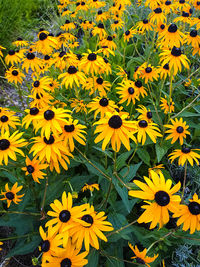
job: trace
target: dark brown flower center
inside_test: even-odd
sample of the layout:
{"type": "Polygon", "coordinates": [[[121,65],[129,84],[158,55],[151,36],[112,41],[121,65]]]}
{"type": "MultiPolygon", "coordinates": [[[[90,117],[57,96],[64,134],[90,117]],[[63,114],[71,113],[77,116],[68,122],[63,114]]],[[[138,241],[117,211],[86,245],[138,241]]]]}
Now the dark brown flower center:
{"type": "Polygon", "coordinates": [[[10,55],[14,55],[15,53],[15,51],[13,50],[11,50],[7,53],[10,55]]]}
{"type": "Polygon", "coordinates": [[[97,78],[96,82],[101,85],[103,84],[103,80],[100,76],[99,78],[97,78]]]}
{"type": "Polygon", "coordinates": [[[67,132],[73,132],[75,128],[73,124],[69,125],[66,125],[64,126],[64,130],[67,132]]]}
{"type": "Polygon", "coordinates": [[[10,143],[9,140],[5,139],[1,139],[0,142],[0,150],[5,150],[9,148],[10,147],[10,143]]]}
{"type": "Polygon", "coordinates": [[[3,115],[0,119],[2,123],[3,121],[3,123],[8,121],[9,118],[5,115],[3,115]]]}
{"type": "Polygon", "coordinates": [[[92,224],[93,224],[94,220],[93,222],[93,217],[92,216],[87,214],[88,215],[85,215],[80,219],[86,222],[87,223],[91,224],[90,226],[87,227],[91,227],[92,224]]]}
{"type": "Polygon", "coordinates": [[[18,71],[17,70],[13,70],[12,73],[13,76],[17,76],[18,75],[18,71]]]}
{"type": "Polygon", "coordinates": [[[43,139],[45,143],[49,145],[53,144],[55,140],[53,136],[51,135],[49,139],[48,140],[45,136],[43,139]]]}
{"type": "Polygon", "coordinates": [[[146,20],[145,18],[143,21],[143,24],[147,24],[148,22],[147,18],[146,20]]]}
{"type": "Polygon", "coordinates": [[[179,133],[183,133],[184,130],[182,126],[178,126],[176,129],[177,132],[179,133]]]}
{"type": "Polygon", "coordinates": [[[180,48],[174,46],[171,51],[171,54],[176,57],[181,56],[181,52],[182,53],[180,48]]]}
{"type": "Polygon", "coordinates": [[[67,210],[62,210],[59,215],[59,217],[60,221],[65,223],[69,221],[71,217],[71,213],[67,210]]]}
{"type": "Polygon", "coordinates": [[[125,33],[126,37],[127,36],[131,33],[130,32],[128,29],[125,33]]]}
{"type": "Polygon", "coordinates": [[[42,240],[41,248],[42,252],[48,252],[50,248],[50,242],[48,240],[44,240],[43,242],[42,240]]]}
{"type": "Polygon", "coordinates": [[[122,120],[119,115],[114,115],[109,119],[108,123],[111,128],[115,129],[119,129],[122,125],[122,120]]]}
{"type": "Polygon", "coordinates": [[[139,127],[141,128],[145,128],[149,125],[148,124],[146,120],[143,120],[139,121],[139,127]]]}
{"type": "Polygon", "coordinates": [[[157,8],[153,11],[157,14],[158,14],[162,13],[162,9],[161,8],[157,8]]]}
{"type": "Polygon", "coordinates": [[[134,88],[133,87],[129,87],[128,90],[128,91],[130,95],[134,94],[134,88]]]}
{"type": "Polygon", "coordinates": [[[34,172],[34,167],[32,165],[28,165],[27,168],[28,173],[30,174],[34,172]]]}
{"type": "Polygon", "coordinates": [[[175,33],[177,31],[177,27],[176,24],[171,24],[168,28],[168,32],[173,33],[175,33]]]}
{"type": "Polygon", "coordinates": [[[163,69],[168,70],[169,70],[169,64],[167,62],[163,67],[163,69]]]}
{"type": "Polygon", "coordinates": [[[200,204],[196,202],[192,201],[194,202],[190,202],[188,206],[188,208],[191,214],[194,215],[199,215],[200,213],[200,204]]]}
{"type": "Polygon", "coordinates": [[[151,67],[147,67],[145,70],[146,73],[151,73],[152,72],[152,68],[151,67]]]}
{"type": "Polygon", "coordinates": [[[70,74],[74,74],[77,73],[77,68],[74,66],[70,66],[68,69],[68,73],[70,74]]]}
{"type": "Polygon", "coordinates": [[[99,104],[103,107],[104,107],[108,106],[109,102],[107,98],[102,98],[99,102],[99,104]]]}
{"type": "Polygon", "coordinates": [[[30,115],[37,115],[39,113],[39,109],[36,107],[32,108],[30,110],[30,115]]]}
{"type": "Polygon", "coordinates": [[[104,29],[104,25],[101,23],[99,23],[98,26],[98,28],[104,29]]]}
{"type": "Polygon", "coordinates": [[[9,200],[13,200],[14,198],[14,194],[11,192],[7,192],[6,194],[6,198],[9,200]]]}
{"type": "Polygon", "coordinates": [[[186,154],[190,153],[191,149],[188,147],[183,147],[181,151],[186,154]]]}
{"type": "Polygon", "coordinates": [[[135,86],[139,88],[142,87],[142,82],[138,80],[135,82],[135,86]]]}
{"type": "Polygon", "coordinates": [[[47,120],[52,120],[54,118],[55,114],[52,110],[48,110],[44,112],[44,118],[47,120]]]}
{"type": "Polygon", "coordinates": [[[94,53],[90,53],[88,56],[88,60],[91,61],[95,61],[97,57],[98,56],[94,53]]]}
{"type": "Polygon", "coordinates": [[[192,30],[190,33],[191,38],[192,37],[196,37],[197,35],[197,30],[192,30]]]}
{"type": "Polygon", "coordinates": [[[147,118],[150,119],[152,118],[152,112],[148,111],[150,112],[147,112],[147,118]]]}
{"type": "Polygon", "coordinates": [[[61,51],[59,55],[60,59],[61,58],[65,55],[66,55],[66,52],[65,51],[61,51]]]}
{"type": "Polygon", "coordinates": [[[26,59],[33,60],[35,57],[36,56],[32,53],[28,53],[26,57],[28,58],[26,59]]]}
{"type": "Polygon", "coordinates": [[[40,83],[38,80],[34,82],[33,86],[35,87],[39,87],[40,83]]]}
{"type": "Polygon", "coordinates": [[[155,199],[156,203],[160,206],[165,206],[169,204],[170,200],[169,194],[164,191],[158,191],[155,195],[155,199]]]}
{"type": "Polygon", "coordinates": [[[42,41],[46,39],[47,38],[47,34],[46,34],[43,32],[39,34],[39,39],[42,41]]]}
{"type": "Polygon", "coordinates": [[[66,258],[62,260],[60,264],[60,267],[71,267],[72,265],[72,263],[70,259],[68,258],[66,258]]]}

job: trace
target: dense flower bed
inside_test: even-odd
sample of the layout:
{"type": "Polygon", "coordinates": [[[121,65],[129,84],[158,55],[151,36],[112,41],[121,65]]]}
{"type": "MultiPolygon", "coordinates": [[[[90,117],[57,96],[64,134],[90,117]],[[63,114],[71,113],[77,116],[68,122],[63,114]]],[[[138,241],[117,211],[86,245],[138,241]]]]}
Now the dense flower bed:
{"type": "MultiPolygon", "coordinates": [[[[198,77],[199,71],[200,37],[198,33],[200,26],[200,3],[196,0],[165,1],[161,0],[131,2],[130,0],[102,1],[94,0],[78,1],[61,0],[58,6],[60,17],[57,32],[51,32],[47,29],[39,29],[36,42],[31,42],[20,37],[12,43],[13,49],[8,51],[0,45],[0,58],[5,68],[5,79],[16,87],[23,108],[13,107],[0,107],[0,144],[1,214],[0,225],[14,227],[13,237],[0,238],[0,241],[13,240],[13,247],[8,256],[28,253],[39,247],[40,255],[32,260],[34,265],[49,266],[128,266],[133,264],[151,266],[173,266],[178,263],[173,258],[173,247],[190,244],[194,253],[199,240],[200,221],[199,176],[200,142],[199,119],[200,115],[198,77]],[[174,175],[175,168],[179,170],[178,175],[174,175]],[[21,84],[26,85],[26,90],[22,90],[21,84]]],[[[194,262],[189,255],[184,264],[199,263],[198,257],[194,262]]]]}

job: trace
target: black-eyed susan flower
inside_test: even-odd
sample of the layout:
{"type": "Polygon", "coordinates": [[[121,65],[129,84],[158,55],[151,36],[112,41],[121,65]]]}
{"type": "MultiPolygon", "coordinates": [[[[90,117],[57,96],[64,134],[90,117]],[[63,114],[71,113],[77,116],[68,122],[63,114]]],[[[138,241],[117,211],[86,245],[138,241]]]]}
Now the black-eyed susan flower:
{"type": "Polygon", "coordinates": [[[170,47],[168,48],[179,47],[184,43],[184,37],[185,35],[180,31],[179,30],[175,23],[171,24],[163,30],[163,32],[159,34],[159,36],[158,41],[161,46],[165,48],[170,47]]]}
{"type": "Polygon", "coordinates": [[[50,84],[52,80],[52,79],[47,76],[45,76],[39,79],[35,79],[33,80],[31,93],[34,94],[39,94],[37,95],[41,96],[41,94],[45,94],[46,92],[47,90],[47,92],[51,90],[50,85],[50,84]]]}
{"type": "Polygon", "coordinates": [[[17,64],[21,62],[21,58],[18,52],[17,54],[15,50],[11,50],[7,52],[9,53],[8,54],[5,58],[5,62],[8,66],[9,64],[14,65],[15,63],[17,64]]]}
{"type": "Polygon", "coordinates": [[[157,69],[160,76],[160,78],[165,80],[169,75],[170,77],[170,71],[171,73],[169,66],[169,65],[167,62],[165,65],[161,66],[157,69]]]}
{"type": "Polygon", "coordinates": [[[148,109],[142,105],[139,105],[139,108],[136,109],[140,114],[138,117],[139,120],[146,120],[148,122],[152,122],[152,117],[153,117],[152,113],[150,109],[148,109]]]}
{"type": "Polygon", "coordinates": [[[152,122],[148,122],[147,120],[138,120],[137,125],[137,139],[140,144],[141,142],[143,146],[144,145],[147,137],[147,134],[153,142],[156,143],[156,138],[158,137],[162,137],[162,133],[161,135],[160,130],[158,127],[158,125],[152,122]]]}
{"type": "Polygon", "coordinates": [[[10,127],[14,129],[16,129],[16,126],[19,125],[20,125],[19,118],[20,117],[17,117],[15,113],[7,111],[8,112],[4,112],[4,114],[0,115],[0,126],[1,134],[4,134],[6,132],[10,133],[10,127]]]}
{"type": "Polygon", "coordinates": [[[103,60],[104,60],[105,68],[104,69],[100,69],[99,72],[99,74],[103,74],[101,73],[105,74],[104,73],[108,75],[112,73],[111,65],[106,57],[104,57],[103,60]]]}
{"type": "Polygon", "coordinates": [[[17,47],[25,47],[29,45],[28,41],[24,40],[20,37],[18,38],[17,39],[17,40],[11,43],[17,47]]]}
{"type": "Polygon", "coordinates": [[[38,93],[34,93],[34,94],[27,96],[32,99],[33,99],[30,104],[31,109],[32,108],[36,108],[35,107],[39,109],[42,109],[49,106],[51,104],[51,100],[55,99],[48,93],[40,93],[40,96],[38,93]]]}
{"type": "Polygon", "coordinates": [[[180,1],[175,1],[174,5],[176,6],[174,7],[180,11],[182,11],[184,9],[190,9],[191,8],[189,4],[188,5],[187,1],[183,0],[178,0],[180,1]]]}
{"type": "Polygon", "coordinates": [[[191,30],[189,34],[185,35],[185,42],[189,45],[191,44],[193,48],[199,47],[200,43],[200,36],[198,34],[197,30],[191,30]]]}
{"type": "Polygon", "coordinates": [[[121,144],[122,142],[124,146],[125,146],[127,150],[130,150],[130,139],[132,139],[136,144],[136,139],[133,135],[136,131],[137,126],[136,126],[135,122],[126,120],[128,116],[128,115],[124,114],[121,117],[117,111],[114,113],[107,112],[105,117],[94,123],[94,125],[97,125],[96,129],[94,133],[98,133],[99,134],[93,142],[97,143],[103,140],[102,145],[102,150],[105,150],[106,147],[111,140],[112,149],[117,152],[120,150],[121,144]]]}
{"type": "Polygon", "coordinates": [[[12,202],[16,203],[14,204],[19,204],[20,200],[21,201],[23,200],[21,199],[24,195],[25,194],[19,195],[16,194],[24,187],[22,186],[18,186],[18,185],[17,181],[12,187],[13,188],[9,189],[8,182],[5,186],[5,192],[1,190],[1,195],[3,195],[3,199],[2,197],[0,200],[6,200],[7,202],[7,207],[9,208],[12,202]]]}
{"type": "Polygon", "coordinates": [[[172,184],[172,180],[168,179],[166,182],[163,173],[156,174],[158,173],[151,171],[151,179],[144,176],[145,183],[134,179],[134,182],[142,191],[136,190],[130,190],[129,193],[130,196],[138,198],[145,200],[146,204],[141,208],[145,209],[144,213],[138,218],[138,223],[147,223],[151,222],[150,229],[155,228],[158,223],[160,228],[169,221],[169,211],[174,212],[178,211],[181,199],[179,195],[173,195],[180,189],[181,185],[180,182],[171,188],[172,184]]]}
{"type": "Polygon", "coordinates": [[[118,84],[120,86],[116,87],[117,93],[121,99],[119,103],[119,104],[123,103],[127,101],[127,105],[126,103],[127,107],[130,103],[135,104],[135,101],[138,100],[139,100],[139,91],[134,86],[134,82],[130,80],[124,80],[122,83],[118,84]]]}
{"type": "Polygon", "coordinates": [[[164,14],[166,15],[170,13],[173,13],[175,8],[175,5],[172,1],[168,0],[166,1],[164,1],[164,2],[161,6],[164,14]]]}
{"type": "Polygon", "coordinates": [[[52,228],[53,227],[49,227],[47,231],[45,233],[42,227],[40,225],[39,232],[42,239],[41,246],[40,244],[40,249],[42,253],[42,266],[46,266],[46,262],[48,262],[52,256],[56,256],[57,254],[62,253],[63,249],[63,248],[59,247],[62,245],[63,241],[62,242],[62,237],[55,232],[52,228]]]}
{"type": "Polygon", "coordinates": [[[99,36],[100,40],[106,37],[107,34],[105,30],[104,25],[103,23],[99,23],[96,27],[93,28],[92,33],[95,37],[96,35],[99,36]]]}
{"type": "Polygon", "coordinates": [[[91,191],[92,192],[93,192],[95,188],[98,192],[99,190],[99,184],[87,184],[87,183],[82,187],[81,191],[83,192],[87,190],[91,191]]]}
{"type": "Polygon", "coordinates": [[[195,192],[192,199],[189,199],[189,204],[185,205],[182,204],[179,206],[179,210],[174,213],[173,216],[173,217],[178,218],[176,217],[180,218],[177,220],[177,226],[179,226],[183,224],[182,230],[185,231],[190,230],[190,234],[193,234],[196,230],[199,231],[200,231],[200,199],[199,199],[197,194],[195,192]]]}
{"type": "Polygon", "coordinates": [[[161,23],[167,22],[166,21],[167,19],[161,7],[158,7],[154,9],[152,13],[150,13],[149,18],[151,23],[157,25],[161,23]]]}
{"type": "Polygon", "coordinates": [[[189,12],[182,11],[182,12],[181,16],[176,17],[173,22],[175,23],[179,22],[186,23],[190,25],[194,23],[191,22],[193,22],[190,16],[189,12]]]}
{"type": "Polygon", "coordinates": [[[144,87],[141,81],[140,80],[136,80],[133,84],[133,87],[138,91],[139,95],[140,96],[145,97],[145,95],[147,95],[146,89],[144,87]]]}
{"type": "Polygon", "coordinates": [[[32,71],[39,72],[40,70],[41,63],[41,59],[37,58],[34,53],[29,53],[27,54],[25,59],[23,59],[22,69],[25,69],[26,73],[30,72],[29,71],[30,68],[32,71]]]}
{"type": "Polygon", "coordinates": [[[48,227],[50,226],[53,227],[54,232],[65,233],[61,236],[63,236],[63,243],[66,244],[68,240],[69,235],[68,231],[75,227],[78,224],[82,223],[81,219],[86,213],[86,208],[88,204],[84,204],[79,206],[74,206],[73,208],[73,202],[71,193],[69,193],[66,196],[66,192],[63,192],[62,197],[62,202],[56,199],[53,203],[50,204],[50,208],[51,207],[53,211],[47,211],[49,212],[47,214],[52,217],[54,217],[48,221],[45,226],[48,227]]]}
{"type": "Polygon", "coordinates": [[[80,100],[73,98],[72,100],[71,98],[71,102],[70,106],[76,111],[77,114],[79,112],[87,114],[87,105],[88,104],[84,103],[84,100],[80,100]]]}
{"type": "Polygon", "coordinates": [[[99,45],[103,47],[103,46],[107,46],[108,48],[112,50],[116,50],[117,46],[113,40],[113,36],[109,35],[107,38],[103,39],[99,42],[99,45]]]}
{"type": "Polygon", "coordinates": [[[81,27],[85,30],[93,29],[93,28],[95,24],[91,21],[84,20],[81,24],[81,27]]]}
{"type": "Polygon", "coordinates": [[[87,74],[94,74],[92,75],[99,73],[100,71],[105,72],[106,70],[106,65],[103,58],[96,53],[95,53],[90,50],[87,51],[90,53],[83,53],[83,56],[80,62],[79,66],[80,70],[84,71],[87,74]]]}
{"type": "Polygon", "coordinates": [[[175,143],[179,138],[179,140],[181,145],[183,145],[183,141],[187,134],[190,135],[190,133],[187,129],[190,127],[187,125],[186,126],[186,121],[185,123],[181,117],[179,121],[176,117],[174,121],[173,119],[170,120],[172,124],[170,125],[171,124],[163,125],[168,128],[170,129],[164,132],[169,134],[166,138],[166,140],[172,139],[171,144],[175,143]]]}
{"type": "Polygon", "coordinates": [[[68,71],[59,75],[58,79],[63,79],[61,83],[61,85],[65,85],[66,89],[75,85],[80,86],[80,84],[84,84],[86,79],[86,77],[84,73],[80,71],[74,66],[69,66],[67,70],[68,71]]]}
{"type": "Polygon", "coordinates": [[[86,134],[86,132],[84,129],[87,127],[78,123],[78,120],[73,120],[72,118],[68,118],[70,119],[64,123],[66,124],[63,125],[62,138],[63,136],[63,142],[65,146],[69,146],[69,148],[71,152],[74,151],[74,140],[75,140],[79,143],[83,145],[85,145],[86,138],[85,138],[84,134],[86,134]]]}
{"type": "Polygon", "coordinates": [[[61,124],[62,125],[66,123],[67,123],[67,119],[65,119],[70,117],[69,113],[72,111],[61,108],[49,107],[47,107],[41,111],[37,116],[36,118],[38,121],[35,129],[36,131],[37,132],[40,128],[41,130],[41,135],[47,137],[45,138],[49,139],[52,131],[55,136],[59,135],[57,134],[62,132],[61,124]]]}
{"type": "Polygon", "coordinates": [[[17,160],[16,155],[17,152],[23,156],[24,156],[24,154],[22,150],[18,148],[20,148],[26,145],[28,143],[24,140],[26,139],[21,138],[23,134],[24,133],[18,133],[20,132],[16,131],[10,136],[8,131],[3,134],[1,134],[0,139],[0,165],[3,165],[3,160],[6,166],[8,163],[8,158],[10,158],[15,161],[17,160]]]}
{"type": "Polygon", "coordinates": [[[165,98],[161,98],[161,102],[160,106],[161,108],[164,112],[166,114],[174,112],[174,104],[175,104],[172,99],[171,97],[170,102],[170,106],[169,104],[166,96],[165,94],[165,98]]]}
{"type": "Polygon", "coordinates": [[[66,20],[64,25],[60,27],[62,30],[67,31],[72,30],[76,28],[75,24],[73,22],[69,22],[71,21],[67,19],[68,20],[66,20]]]}
{"type": "Polygon", "coordinates": [[[138,31],[138,33],[142,34],[147,31],[147,32],[149,31],[153,31],[153,24],[148,21],[150,20],[145,19],[144,20],[137,23],[136,28],[138,31]]]}
{"type": "Polygon", "coordinates": [[[111,112],[115,110],[113,109],[117,107],[114,102],[106,97],[95,97],[87,106],[89,109],[90,107],[89,113],[95,111],[94,116],[95,120],[97,116],[100,112],[100,117],[103,118],[106,112],[111,112]]]}
{"type": "Polygon", "coordinates": [[[66,267],[79,267],[86,266],[88,262],[88,260],[84,258],[86,257],[88,253],[87,251],[83,252],[80,253],[81,248],[77,249],[76,244],[71,242],[71,239],[69,239],[67,243],[64,246],[64,248],[62,252],[61,253],[56,251],[56,256],[49,258],[48,257],[48,262],[41,266],[44,267],[53,267],[57,266],[66,267]]]}
{"type": "Polygon", "coordinates": [[[178,72],[179,70],[181,73],[182,69],[182,64],[185,68],[189,69],[189,60],[186,55],[182,54],[182,52],[180,48],[174,46],[172,49],[173,50],[163,50],[163,51],[160,55],[160,62],[164,65],[168,63],[171,70],[173,70],[173,75],[176,75],[178,72]]]}
{"type": "Polygon", "coordinates": [[[46,54],[51,54],[53,50],[57,45],[57,41],[55,37],[49,35],[49,32],[45,31],[41,31],[43,32],[39,32],[38,37],[39,40],[34,43],[34,47],[36,50],[36,51],[45,55],[46,54]]]}
{"type": "Polygon", "coordinates": [[[26,155],[26,162],[25,160],[26,166],[21,169],[27,173],[24,174],[28,175],[30,174],[35,182],[40,183],[39,179],[44,179],[44,176],[46,176],[46,173],[45,173],[40,170],[43,170],[47,168],[48,166],[48,164],[43,164],[35,158],[34,157],[31,161],[26,155]]]}
{"type": "Polygon", "coordinates": [[[101,11],[103,10],[98,10],[96,17],[96,21],[99,22],[103,22],[107,20],[108,18],[108,13],[106,12],[101,11]]]}
{"type": "Polygon", "coordinates": [[[147,63],[146,61],[141,67],[139,71],[140,75],[139,74],[139,78],[141,78],[145,80],[145,83],[148,83],[150,81],[157,80],[159,76],[158,73],[157,69],[153,66],[152,65],[147,63]]]}
{"type": "Polygon", "coordinates": [[[122,19],[117,19],[119,20],[115,20],[111,25],[111,29],[114,31],[121,29],[122,29],[125,23],[124,22],[122,19]]]}
{"type": "Polygon", "coordinates": [[[126,30],[124,34],[124,41],[129,42],[130,39],[136,34],[136,30],[131,28],[130,30],[126,30]]]}
{"type": "Polygon", "coordinates": [[[89,91],[89,95],[91,95],[98,91],[100,96],[104,96],[106,95],[106,91],[109,91],[111,87],[111,83],[105,80],[101,77],[89,77],[88,79],[87,77],[85,84],[83,84],[83,88],[89,91]]]}
{"type": "Polygon", "coordinates": [[[135,259],[136,261],[136,263],[150,267],[149,263],[154,262],[155,260],[158,256],[158,254],[153,256],[154,257],[150,257],[146,256],[147,252],[147,251],[146,247],[143,251],[140,252],[136,245],[135,246],[134,248],[129,242],[129,246],[135,255],[134,257],[131,257],[131,259],[135,259]]]}
{"type": "Polygon", "coordinates": [[[19,83],[20,85],[23,81],[23,79],[25,76],[19,69],[15,67],[11,67],[11,68],[7,70],[5,74],[5,78],[6,78],[8,82],[17,84],[19,83]]]}
{"type": "Polygon", "coordinates": [[[178,165],[184,166],[184,165],[187,161],[189,162],[192,167],[193,165],[194,160],[198,166],[199,164],[199,160],[197,159],[200,159],[200,155],[194,151],[200,151],[200,149],[192,149],[188,147],[183,146],[182,149],[176,149],[170,154],[169,155],[169,159],[171,160],[171,164],[177,157],[178,159],[178,165]]]}
{"type": "Polygon", "coordinates": [[[99,244],[98,237],[107,243],[107,239],[106,236],[101,232],[106,231],[112,231],[113,229],[112,225],[110,222],[106,221],[107,216],[105,216],[105,212],[100,212],[98,213],[95,211],[93,206],[89,206],[89,203],[87,209],[85,213],[81,218],[81,221],[87,223],[85,224],[79,224],[70,230],[70,232],[72,236],[72,242],[75,243],[77,248],[81,248],[84,241],[84,243],[86,251],[89,251],[90,244],[93,248],[99,249],[99,244]]]}

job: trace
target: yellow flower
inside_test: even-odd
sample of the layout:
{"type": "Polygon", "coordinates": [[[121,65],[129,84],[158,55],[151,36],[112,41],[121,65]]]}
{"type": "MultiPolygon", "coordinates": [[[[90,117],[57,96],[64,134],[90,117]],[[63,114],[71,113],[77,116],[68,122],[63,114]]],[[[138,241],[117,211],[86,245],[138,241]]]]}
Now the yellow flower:
{"type": "Polygon", "coordinates": [[[10,127],[14,129],[16,129],[16,126],[21,124],[19,122],[19,117],[17,117],[15,113],[8,111],[4,112],[2,113],[4,114],[0,114],[0,126],[1,134],[4,134],[6,132],[10,133],[10,127]]]}
{"type": "Polygon", "coordinates": [[[140,265],[144,265],[150,267],[149,263],[154,262],[155,260],[158,256],[158,254],[153,256],[154,257],[150,257],[146,256],[147,252],[147,251],[146,247],[143,251],[140,252],[138,248],[136,247],[138,246],[133,247],[129,242],[129,246],[134,253],[136,255],[133,257],[131,257],[131,259],[135,259],[138,264],[140,265]]]}
{"type": "Polygon", "coordinates": [[[136,131],[136,127],[135,122],[131,121],[126,121],[126,118],[129,116],[125,114],[120,116],[118,112],[113,113],[107,112],[105,117],[93,124],[97,125],[96,129],[94,133],[98,133],[99,134],[93,142],[97,143],[103,140],[102,146],[102,150],[105,150],[106,147],[111,140],[112,149],[117,152],[120,150],[121,144],[122,142],[124,146],[125,146],[127,150],[130,150],[130,137],[136,144],[136,139],[133,135],[136,131]]]}
{"type": "Polygon", "coordinates": [[[12,202],[12,200],[15,204],[19,204],[20,200],[21,201],[23,200],[21,199],[24,195],[25,194],[19,195],[16,194],[24,187],[22,186],[18,186],[18,185],[17,181],[12,187],[13,188],[9,189],[8,182],[5,186],[5,190],[7,191],[3,192],[1,189],[1,195],[3,195],[3,199],[2,197],[0,200],[6,200],[7,202],[7,207],[9,208],[12,202]]]}
{"type": "Polygon", "coordinates": [[[173,102],[171,97],[170,101],[170,105],[169,107],[168,101],[166,96],[165,94],[165,98],[161,98],[161,102],[160,106],[163,111],[164,109],[164,113],[166,114],[169,113],[174,112],[174,102],[173,102]]]}
{"type": "Polygon", "coordinates": [[[180,182],[171,188],[173,182],[169,179],[166,181],[161,171],[159,174],[152,170],[150,178],[144,177],[146,184],[138,180],[134,180],[134,182],[142,191],[136,190],[130,190],[129,195],[136,198],[144,199],[146,204],[141,207],[146,210],[144,212],[138,219],[138,223],[147,223],[151,222],[150,229],[155,228],[158,223],[160,228],[169,221],[169,215],[168,211],[175,212],[179,210],[179,204],[181,200],[180,196],[174,194],[179,190],[181,186],[180,182]]]}
{"type": "Polygon", "coordinates": [[[17,68],[12,66],[9,70],[6,71],[5,76],[5,77],[8,81],[8,82],[17,84],[19,83],[20,85],[23,81],[23,78],[26,76],[17,68]]]}
{"type": "Polygon", "coordinates": [[[87,190],[91,191],[92,192],[93,192],[95,188],[98,192],[99,190],[99,185],[97,184],[85,184],[81,190],[83,192],[87,190]]]}
{"type": "Polygon", "coordinates": [[[126,79],[121,84],[120,82],[119,87],[116,87],[117,93],[121,99],[119,102],[119,104],[123,103],[127,101],[126,107],[127,106],[132,102],[132,104],[135,104],[135,101],[138,100],[139,100],[139,90],[135,87],[134,86],[134,82],[126,79]]]}
{"type": "Polygon", "coordinates": [[[178,165],[180,165],[184,166],[184,164],[188,161],[193,167],[193,162],[195,161],[198,166],[199,164],[198,158],[199,159],[200,159],[200,155],[194,151],[199,151],[200,149],[191,149],[188,147],[183,146],[182,149],[176,149],[170,154],[169,155],[169,159],[171,160],[171,164],[176,158],[180,158],[178,160],[178,165]]]}

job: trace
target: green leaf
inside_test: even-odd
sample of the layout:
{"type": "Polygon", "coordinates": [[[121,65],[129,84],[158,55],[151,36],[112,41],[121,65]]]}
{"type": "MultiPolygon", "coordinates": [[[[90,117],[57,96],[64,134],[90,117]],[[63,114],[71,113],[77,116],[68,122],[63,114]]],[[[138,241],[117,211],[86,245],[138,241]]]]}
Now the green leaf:
{"type": "Polygon", "coordinates": [[[2,171],[1,173],[0,171],[0,177],[4,177],[8,178],[10,182],[14,184],[15,182],[19,182],[19,179],[13,175],[13,174],[6,171],[2,171]]]}
{"type": "Polygon", "coordinates": [[[126,166],[126,161],[131,155],[134,151],[134,150],[134,149],[127,152],[122,153],[121,155],[117,157],[116,165],[117,169],[121,169],[125,164],[126,166]]]}
{"type": "Polygon", "coordinates": [[[156,143],[155,147],[156,149],[157,162],[159,163],[163,157],[167,152],[169,148],[169,146],[165,146],[164,143],[161,147],[160,144],[156,143]]]}
{"type": "Polygon", "coordinates": [[[92,248],[89,254],[88,259],[88,264],[85,266],[90,267],[98,267],[99,265],[98,266],[99,258],[99,253],[96,249],[92,248]]]}
{"type": "Polygon", "coordinates": [[[149,166],[150,166],[150,158],[149,154],[145,149],[139,148],[138,148],[136,152],[139,157],[143,162],[149,166]]]}

